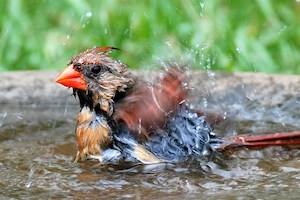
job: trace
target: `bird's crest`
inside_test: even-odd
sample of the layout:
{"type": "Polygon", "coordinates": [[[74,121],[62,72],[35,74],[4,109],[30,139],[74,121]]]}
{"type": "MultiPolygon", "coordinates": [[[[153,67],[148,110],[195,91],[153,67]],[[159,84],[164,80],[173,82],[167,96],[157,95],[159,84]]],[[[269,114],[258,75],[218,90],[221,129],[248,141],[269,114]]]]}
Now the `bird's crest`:
{"type": "Polygon", "coordinates": [[[86,52],[87,53],[95,52],[107,55],[109,55],[107,54],[114,50],[120,50],[119,48],[108,46],[104,47],[96,47],[91,49],[86,52]]]}

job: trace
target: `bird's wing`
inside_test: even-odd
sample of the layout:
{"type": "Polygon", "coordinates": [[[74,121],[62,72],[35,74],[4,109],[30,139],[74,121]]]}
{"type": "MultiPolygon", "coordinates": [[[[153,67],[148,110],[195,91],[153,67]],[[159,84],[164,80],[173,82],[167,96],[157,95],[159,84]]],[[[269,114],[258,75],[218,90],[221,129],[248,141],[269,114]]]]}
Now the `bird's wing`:
{"type": "Polygon", "coordinates": [[[175,68],[171,68],[171,69],[165,72],[165,74],[152,85],[144,83],[140,83],[133,89],[131,93],[127,95],[124,99],[116,103],[115,107],[114,120],[117,122],[124,122],[131,131],[138,133],[142,133],[147,136],[149,134],[149,130],[164,126],[167,119],[171,116],[173,112],[176,112],[178,107],[186,98],[187,92],[187,88],[185,85],[186,80],[186,76],[179,70],[175,68]]]}

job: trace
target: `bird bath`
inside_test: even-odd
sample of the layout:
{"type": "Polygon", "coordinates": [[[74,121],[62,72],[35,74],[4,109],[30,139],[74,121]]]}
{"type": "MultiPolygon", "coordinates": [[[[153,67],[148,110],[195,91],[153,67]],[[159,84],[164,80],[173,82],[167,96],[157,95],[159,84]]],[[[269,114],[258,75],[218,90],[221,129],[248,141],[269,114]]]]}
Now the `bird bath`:
{"type": "MultiPolygon", "coordinates": [[[[0,101],[1,105],[0,114],[0,185],[2,189],[0,195],[3,199],[14,198],[77,198],[106,199],[110,198],[119,199],[168,199],[172,198],[191,199],[208,198],[212,199],[245,197],[249,199],[266,198],[270,199],[291,198],[298,198],[300,194],[299,190],[300,168],[299,158],[300,150],[279,147],[248,151],[244,150],[223,155],[217,159],[201,161],[197,160],[176,164],[141,165],[135,164],[102,165],[97,163],[89,163],[73,164],[76,147],[74,132],[75,120],[79,108],[77,102],[72,95],[72,91],[54,83],[56,72],[33,72],[24,72],[4,73],[0,74],[0,101]]],[[[300,100],[299,93],[300,77],[284,75],[244,74],[221,74],[197,72],[191,72],[191,103],[194,107],[216,112],[218,116],[218,122],[215,126],[215,132],[221,136],[226,136],[244,133],[276,132],[281,131],[300,130],[300,100]]],[[[141,77],[148,78],[154,76],[155,72],[134,72],[141,77]]]]}

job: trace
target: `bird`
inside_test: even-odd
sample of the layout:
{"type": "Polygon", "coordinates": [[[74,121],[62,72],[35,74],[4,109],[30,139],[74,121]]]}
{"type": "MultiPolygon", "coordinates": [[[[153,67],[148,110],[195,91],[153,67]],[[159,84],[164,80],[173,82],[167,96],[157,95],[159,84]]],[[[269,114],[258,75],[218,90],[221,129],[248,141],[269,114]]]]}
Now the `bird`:
{"type": "Polygon", "coordinates": [[[97,160],[103,163],[126,161],[147,164],[152,164],[164,162],[181,162],[193,157],[199,157],[210,156],[215,152],[237,147],[256,148],[281,145],[300,145],[300,131],[268,134],[234,136],[223,138],[217,136],[214,132],[208,116],[201,111],[191,109],[188,105],[188,95],[190,91],[188,84],[188,77],[181,66],[175,65],[166,68],[161,76],[157,77],[153,83],[146,82],[135,77],[129,69],[128,65],[111,57],[108,53],[121,49],[109,47],[96,47],[86,50],[75,56],[67,63],[67,67],[58,75],[55,81],[69,88],[73,88],[73,95],[79,99],[80,109],[77,119],[75,132],[78,150],[74,162],[83,162],[87,160],[97,160]]]}

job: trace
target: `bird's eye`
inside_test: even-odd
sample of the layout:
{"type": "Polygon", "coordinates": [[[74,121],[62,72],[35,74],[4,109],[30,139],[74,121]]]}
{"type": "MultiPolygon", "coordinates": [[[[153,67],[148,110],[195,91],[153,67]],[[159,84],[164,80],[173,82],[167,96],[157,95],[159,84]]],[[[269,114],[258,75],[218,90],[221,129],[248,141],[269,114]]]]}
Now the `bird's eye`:
{"type": "Polygon", "coordinates": [[[99,65],[92,67],[91,71],[93,72],[91,73],[97,74],[101,72],[101,66],[97,66],[99,65]]]}

